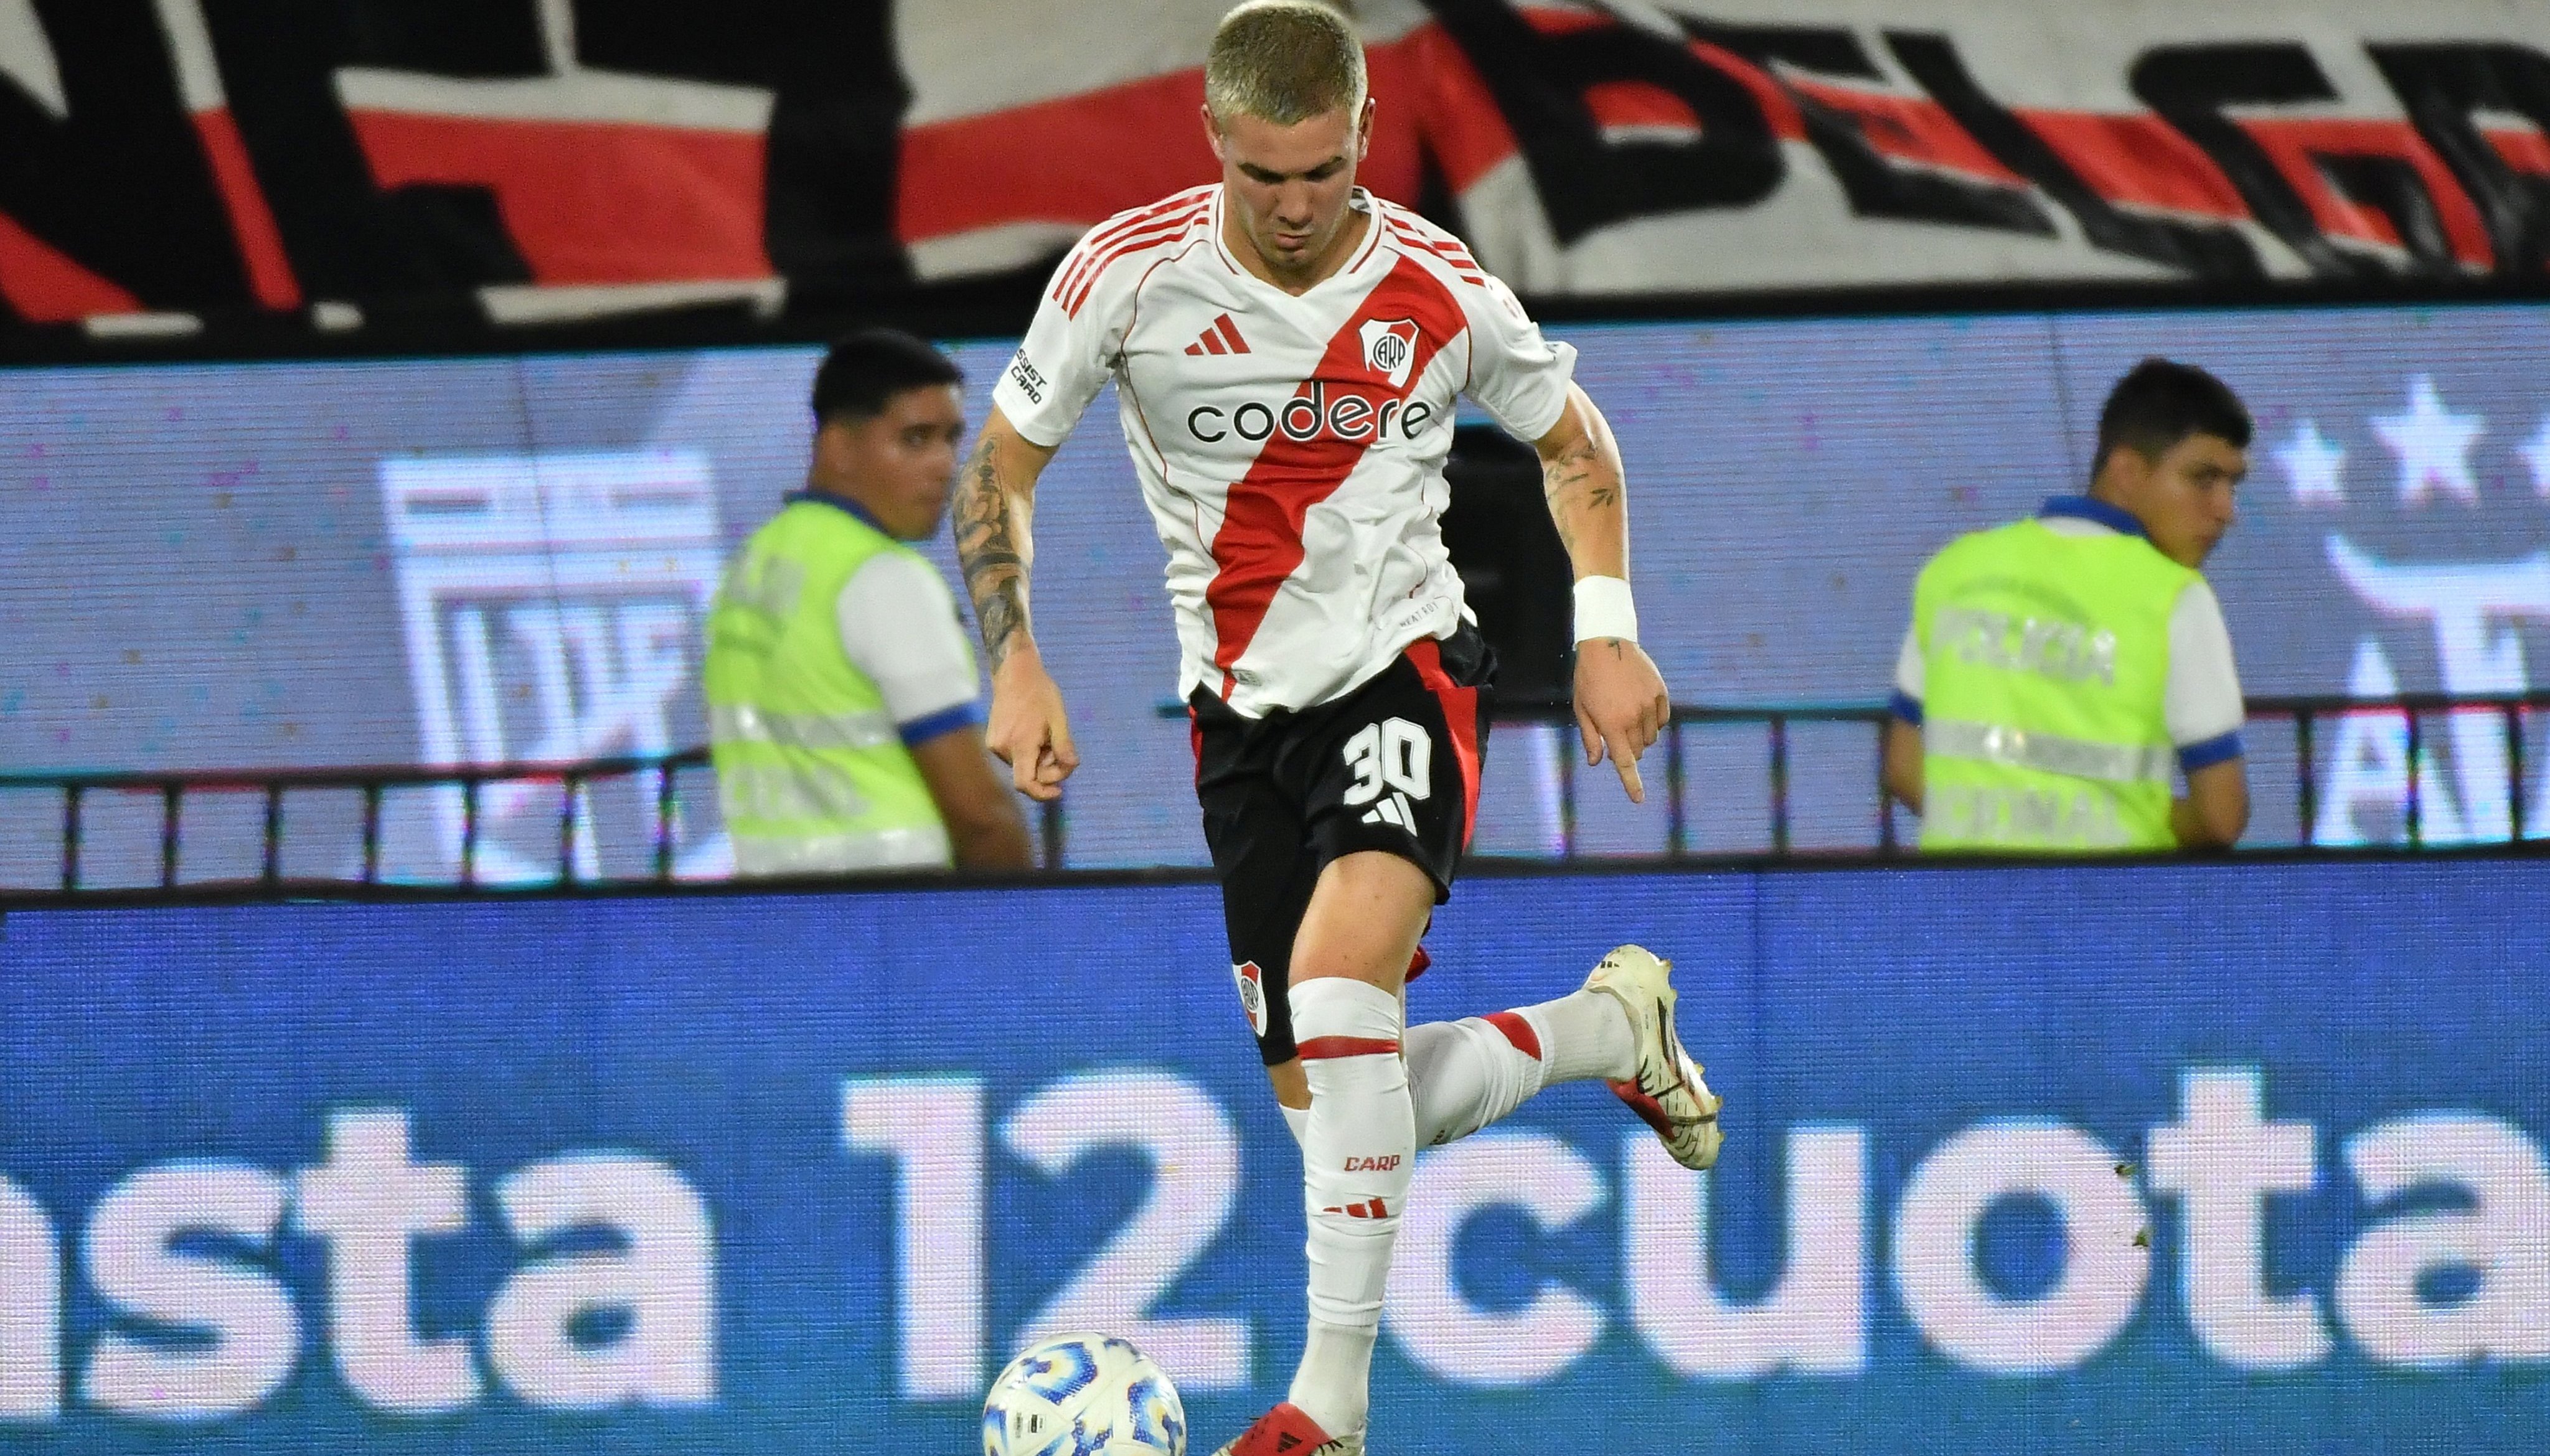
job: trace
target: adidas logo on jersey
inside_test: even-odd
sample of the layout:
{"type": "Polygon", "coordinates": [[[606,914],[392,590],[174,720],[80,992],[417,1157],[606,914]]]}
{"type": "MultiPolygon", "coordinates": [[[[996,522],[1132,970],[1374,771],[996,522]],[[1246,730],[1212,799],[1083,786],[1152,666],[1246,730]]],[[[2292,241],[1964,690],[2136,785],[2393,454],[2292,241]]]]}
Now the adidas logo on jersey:
{"type": "Polygon", "coordinates": [[[1361,824],[1393,824],[1415,835],[1418,830],[1413,810],[1405,793],[1395,792],[1388,797],[1380,800],[1362,816],[1361,824]]]}
{"type": "Polygon", "coordinates": [[[1229,315],[1225,313],[1218,316],[1213,325],[1205,330],[1197,341],[1186,346],[1183,353],[1190,355],[1247,354],[1251,351],[1229,315]]]}

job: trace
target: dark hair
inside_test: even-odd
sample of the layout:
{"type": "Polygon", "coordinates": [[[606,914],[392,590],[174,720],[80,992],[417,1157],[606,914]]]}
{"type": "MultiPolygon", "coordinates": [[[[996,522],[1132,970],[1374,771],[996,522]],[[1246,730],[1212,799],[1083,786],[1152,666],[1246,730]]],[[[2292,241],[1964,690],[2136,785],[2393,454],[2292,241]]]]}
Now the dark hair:
{"type": "Polygon", "coordinates": [[[2245,450],[2252,438],[2253,425],[2245,406],[2227,385],[2202,368],[2157,357],[2143,359],[2114,386],[2102,411],[2092,470],[2094,478],[2116,447],[2128,447],[2154,460],[2191,436],[2209,434],[2245,450]]]}
{"type": "Polygon", "coordinates": [[[874,327],[845,337],[832,346],[815,377],[811,403],[817,426],[834,423],[854,424],[881,413],[894,396],[912,388],[960,384],[963,377],[955,365],[929,342],[902,331],[874,327]]]}

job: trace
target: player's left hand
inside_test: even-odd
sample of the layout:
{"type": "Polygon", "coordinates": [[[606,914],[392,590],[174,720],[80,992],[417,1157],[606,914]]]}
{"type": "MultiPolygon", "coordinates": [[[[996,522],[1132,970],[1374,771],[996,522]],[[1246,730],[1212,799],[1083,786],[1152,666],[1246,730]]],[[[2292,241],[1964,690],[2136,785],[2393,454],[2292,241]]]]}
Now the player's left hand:
{"type": "Polygon", "coordinates": [[[1611,758],[1632,803],[1643,804],[1643,786],[1636,762],[1662,731],[1670,718],[1671,702],[1657,666],[1635,642],[1610,637],[1586,639],[1578,644],[1574,680],[1575,712],[1589,767],[1611,758]]]}

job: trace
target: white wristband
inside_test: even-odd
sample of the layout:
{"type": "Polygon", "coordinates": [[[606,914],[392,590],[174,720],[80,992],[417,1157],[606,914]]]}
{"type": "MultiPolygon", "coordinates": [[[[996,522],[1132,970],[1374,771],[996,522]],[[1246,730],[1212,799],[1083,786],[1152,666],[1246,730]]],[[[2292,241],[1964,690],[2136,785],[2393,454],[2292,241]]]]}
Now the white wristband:
{"type": "Polygon", "coordinates": [[[1620,578],[1608,576],[1589,576],[1574,582],[1574,639],[1578,642],[1596,638],[1618,638],[1634,643],[1637,639],[1636,614],[1628,582],[1620,578]]]}

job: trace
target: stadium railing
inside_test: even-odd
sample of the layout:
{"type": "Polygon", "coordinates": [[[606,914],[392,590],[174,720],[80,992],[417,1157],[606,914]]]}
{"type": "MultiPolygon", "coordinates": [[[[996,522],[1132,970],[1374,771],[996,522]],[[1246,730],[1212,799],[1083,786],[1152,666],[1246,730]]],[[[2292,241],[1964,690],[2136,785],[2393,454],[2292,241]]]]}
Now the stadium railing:
{"type": "MultiPolygon", "coordinates": [[[[2293,767],[2291,782],[2297,828],[2293,847],[2318,848],[2324,728],[2343,721],[2396,722],[2401,729],[2405,779],[2401,839],[2408,848],[2430,848],[2424,823],[2434,730],[2424,721],[2437,716],[2490,719],[2501,734],[2508,822],[2505,833],[2479,836],[2481,840],[2513,843],[2550,837],[2550,825],[2527,822],[2527,741],[2532,714],[2550,711],[2550,690],[2518,694],[2408,694],[2380,698],[2337,696],[2272,696],[2245,701],[2253,801],[2276,787],[2259,773],[2264,724],[2284,724],[2293,767]]],[[[1690,806],[1691,729],[1737,728],[1758,731],[1765,765],[1769,856],[1783,859],[1810,852],[1796,844],[1792,750],[1798,728],[1813,725],[1852,725],[1866,729],[1868,835],[1862,843],[1835,846],[1846,852],[1893,854],[1909,847],[1881,780],[1884,726],[1893,715],[1885,704],[1802,704],[1731,707],[1678,706],[1655,750],[1663,755],[1665,859],[1727,857],[1694,851],[1690,806]]],[[[1499,725],[1550,725],[1562,729],[1547,738],[1557,785],[1556,859],[1578,859],[1578,775],[1584,771],[1571,709],[1557,704],[1501,708],[1494,716],[1499,725]]]]}
{"type": "MultiPolygon", "coordinates": [[[[677,782],[684,772],[706,773],[709,752],[696,747],[674,753],[597,758],[573,762],[265,770],[0,771],[0,795],[15,804],[29,794],[55,796],[60,871],[55,885],[13,884],[5,889],[131,893],[149,885],[96,885],[84,873],[87,810],[103,798],[155,800],[158,820],[156,889],[173,890],[212,883],[275,890],[395,884],[462,891],[500,887],[481,871],[488,797],[539,786],[557,794],[553,861],[547,877],[509,875],[503,887],[666,884],[703,877],[682,867],[684,817],[676,812],[677,782]],[[190,799],[251,795],[261,809],[258,868],[252,876],[211,882],[183,877],[183,824],[190,799]],[[384,807],[392,794],[420,791],[458,801],[457,854],[441,874],[387,873],[384,861],[384,807]],[[289,796],[322,790],[359,796],[359,851],[340,873],[286,875],[289,796]],[[596,871],[589,794],[606,783],[634,786],[649,805],[647,839],[636,870],[596,871]]],[[[1768,859],[1901,853],[1910,847],[1878,779],[1886,709],[1881,703],[1678,707],[1652,755],[1661,755],[1663,828],[1658,860],[1697,863],[1764,859],[1761,846],[1733,853],[1697,847],[1690,802],[1694,734],[1733,730],[1756,735],[1764,767],[1768,859]],[[1858,728],[1866,733],[1866,834],[1856,842],[1800,845],[1793,770],[1799,732],[1820,727],[1858,728]]],[[[2283,723],[2290,746],[2297,848],[2319,848],[2321,755],[2329,727],[2351,721],[2397,724],[2406,779],[2396,847],[2427,848],[2432,718],[2448,718],[2456,728],[2484,719],[2501,738],[2506,816],[2503,833],[2458,830],[2454,843],[2550,840],[2550,825],[2527,812],[2527,741],[2534,714],[2550,713],[2550,691],[2497,695],[2410,694],[2385,698],[2268,697],[2248,701],[2252,798],[2276,786],[2261,776],[2262,724],[2283,723]]],[[[1552,789],[1554,833],[1527,857],[1567,862],[1589,857],[1580,832],[1580,757],[1570,709],[1563,704],[1499,706],[1497,726],[1536,728],[1546,761],[1534,770],[1552,789]]],[[[1068,867],[1068,795],[1063,802],[1038,806],[1039,860],[1046,871],[1068,867]]]]}

